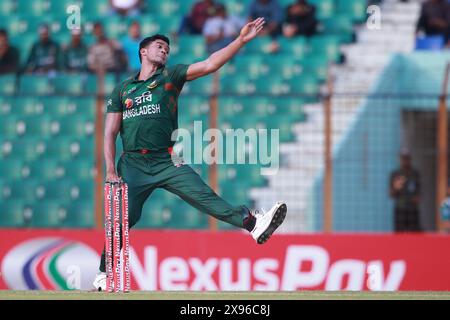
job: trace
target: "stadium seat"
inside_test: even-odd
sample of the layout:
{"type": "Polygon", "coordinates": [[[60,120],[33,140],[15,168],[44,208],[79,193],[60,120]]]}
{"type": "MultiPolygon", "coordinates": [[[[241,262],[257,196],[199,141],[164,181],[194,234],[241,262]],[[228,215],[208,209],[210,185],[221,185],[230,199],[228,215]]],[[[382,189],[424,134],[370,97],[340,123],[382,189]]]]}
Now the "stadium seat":
{"type": "Polygon", "coordinates": [[[190,205],[183,201],[179,200],[170,207],[171,217],[166,226],[167,228],[182,229],[205,229],[208,225],[208,215],[199,211],[190,205]]]}
{"type": "Polygon", "coordinates": [[[29,210],[29,213],[31,217],[31,226],[37,228],[51,228],[60,227],[61,223],[64,218],[66,214],[64,207],[61,202],[57,201],[50,201],[46,200],[45,202],[40,202],[32,204],[29,208],[25,209],[25,211],[29,210]]]}
{"type": "Polygon", "coordinates": [[[162,16],[163,17],[173,17],[179,14],[180,6],[180,2],[182,1],[169,0],[165,0],[167,1],[148,1],[146,10],[147,12],[158,13],[158,15],[162,16]]]}
{"type": "Polygon", "coordinates": [[[84,86],[85,76],[80,74],[58,74],[52,81],[53,87],[56,94],[63,94],[78,95],[82,94],[84,90],[84,86]]]}
{"type": "Polygon", "coordinates": [[[353,24],[351,19],[348,15],[340,14],[323,20],[322,22],[324,34],[329,34],[338,36],[342,43],[347,43],[353,41],[353,24]]]}
{"type": "Polygon", "coordinates": [[[69,228],[90,228],[94,227],[94,202],[78,201],[73,201],[64,207],[65,209],[65,214],[62,219],[62,226],[69,228]]]}
{"type": "MultiPolygon", "coordinates": [[[[4,28],[8,31],[8,36],[10,37],[11,41],[12,44],[17,45],[17,41],[12,41],[14,40],[28,32],[32,32],[32,30],[29,26],[29,24],[27,20],[23,17],[13,14],[15,15],[3,16],[2,17],[0,26],[4,28]]],[[[36,34],[34,34],[35,36],[35,40],[36,38],[36,34]]]]}
{"type": "Polygon", "coordinates": [[[16,85],[16,79],[15,75],[1,75],[0,78],[0,94],[3,95],[12,95],[15,93],[16,85]]]}
{"type": "Polygon", "coordinates": [[[23,179],[25,180],[8,180],[7,185],[8,199],[12,201],[21,201],[25,203],[34,203],[39,197],[43,190],[39,189],[42,181],[35,180],[23,179]]]}
{"type": "Polygon", "coordinates": [[[273,76],[269,78],[259,79],[256,82],[256,92],[257,94],[266,95],[273,95],[277,96],[278,95],[287,94],[290,92],[290,88],[285,82],[281,76],[273,76]]]}
{"type": "Polygon", "coordinates": [[[161,203],[155,201],[149,200],[144,203],[144,206],[142,212],[141,218],[137,224],[136,223],[136,228],[160,228],[165,226],[169,220],[171,214],[169,210],[161,203]]]}
{"type": "Polygon", "coordinates": [[[317,77],[319,80],[324,81],[328,78],[328,59],[326,55],[317,55],[313,56],[308,56],[302,61],[303,71],[302,75],[306,76],[310,76],[317,77]]]}
{"type": "Polygon", "coordinates": [[[222,83],[222,88],[221,92],[224,94],[249,95],[254,93],[256,89],[254,80],[251,79],[248,75],[244,74],[239,74],[235,75],[224,76],[221,81],[222,83]]]}
{"type": "Polygon", "coordinates": [[[5,116],[0,119],[0,133],[3,138],[10,139],[15,139],[21,136],[25,133],[25,127],[26,129],[25,122],[21,119],[23,118],[12,114],[5,116]]]}
{"type": "MultiPolygon", "coordinates": [[[[305,56],[308,52],[309,46],[306,37],[300,36],[292,38],[283,38],[285,37],[279,39],[280,50],[280,54],[285,54],[289,55],[284,58],[296,59],[300,59],[305,56]]],[[[272,61],[281,61],[281,57],[278,59],[272,59],[272,61]]]]}
{"type": "Polygon", "coordinates": [[[338,0],[337,3],[337,12],[341,14],[345,14],[346,15],[354,21],[357,22],[362,22],[366,19],[367,13],[366,14],[367,5],[367,1],[365,0],[338,0]]]}
{"type": "Polygon", "coordinates": [[[62,117],[58,119],[60,124],[60,128],[59,132],[61,135],[83,137],[89,137],[94,135],[95,131],[95,123],[93,119],[85,115],[81,114],[77,114],[73,116],[62,117]]]}
{"type": "Polygon", "coordinates": [[[11,113],[21,118],[21,119],[25,118],[29,116],[37,116],[43,114],[45,108],[43,103],[46,98],[20,97],[16,96],[16,97],[10,99],[9,101],[11,109],[11,113]]]}
{"type": "Polygon", "coordinates": [[[35,137],[29,137],[25,138],[5,140],[1,145],[2,149],[1,151],[3,155],[7,158],[11,158],[22,159],[25,161],[34,161],[40,158],[44,154],[46,147],[46,143],[43,138],[35,137]]]}
{"type": "MultiPolygon", "coordinates": [[[[248,75],[252,79],[258,79],[256,78],[267,76],[269,72],[269,68],[267,64],[264,59],[263,55],[238,55],[234,60],[232,64],[234,71],[233,73],[236,74],[242,73],[248,75]]],[[[231,69],[231,65],[230,67],[227,69],[231,69]]]]}
{"type": "MultiPolygon", "coordinates": [[[[27,32],[26,30],[24,31],[17,31],[17,35],[13,32],[9,33],[11,45],[18,49],[19,51],[20,65],[23,66],[25,65],[28,59],[33,45],[37,40],[37,36],[33,30],[27,32]]],[[[27,28],[28,26],[28,22],[18,22],[22,29],[27,28]]]]}
{"type": "Polygon", "coordinates": [[[48,95],[53,93],[53,88],[50,83],[48,78],[46,76],[28,75],[23,75],[20,79],[20,93],[30,95],[48,95]]]}
{"type": "Polygon", "coordinates": [[[194,81],[188,82],[184,85],[183,93],[188,94],[202,95],[204,98],[210,95],[213,91],[213,75],[203,77],[199,78],[194,81]]]}
{"type": "Polygon", "coordinates": [[[296,94],[300,95],[304,95],[308,98],[313,99],[319,92],[319,81],[316,77],[308,75],[303,75],[295,79],[291,79],[288,81],[289,91],[296,94]]]}
{"type": "Polygon", "coordinates": [[[266,36],[261,36],[255,38],[251,41],[246,44],[244,51],[247,54],[264,54],[269,53],[269,48],[273,41],[270,37],[266,36]]]}
{"type": "Polygon", "coordinates": [[[319,20],[330,17],[334,14],[336,9],[335,2],[334,0],[310,0],[310,3],[316,6],[316,13],[317,17],[319,20]]]}
{"type": "MultiPolygon", "coordinates": [[[[106,95],[107,95],[111,94],[116,85],[118,85],[117,79],[115,74],[114,74],[109,73],[105,75],[104,81],[104,90],[106,95]]],[[[86,88],[85,93],[93,95],[97,94],[98,87],[97,84],[97,77],[94,75],[88,75],[86,82],[86,88]]]]}
{"type": "Polygon", "coordinates": [[[17,6],[17,4],[15,0],[2,0],[0,3],[0,16],[5,16],[12,15],[15,13],[17,6]]]}
{"type": "Polygon", "coordinates": [[[23,202],[19,201],[0,201],[0,227],[23,227],[25,224],[24,210],[24,206],[23,202]]]}
{"type": "Polygon", "coordinates": [[[294,59],[291,56],[283,54],[278,59],[274,59],[270,60],[268,64],[268,68],[270,71],[270,75],[276,75],[281,76],[285,80],[293,78],[298,76],[303,73],[304,68],[302,64],[302,60],[294,59]]]}
{"type": "Polygon", "coordinates": [[[202,58],[206,56],[206,49],[204,37],[200,35],[184,35],[181,37],[179,37],[177,42],[171,43],[171,54],[177,54],[181,53],[190,55],[194,58],[202,58]]]}
{"type": "Polygon", "coordinates": [[[49,12],[50,8],[50,2],[45,0],[17,0],[17,12],[20,12],[21,15],[28,16],[34,16],[36,17],[41,16],[46,13],[49,12]]]}
{"type": "Polygon", "coordinates": [[[81,159],[77,161],[73,161],[67,162],[64,165],[65,177],[70,177],[75,178],[81,181],[84,180],[92,180],[95,175],[95,166],[92,158],[88,158],[86,159],[81,159]]]}
{"type": "Polygon", "coordinates": [[[102,17],[107,16],[108,12],[110,8],[108,0],[105,0],[87,1],[86,0],[81,3],[83,4],[81,12],[86,15],[92,17],[102,17]]]}
{"type": "Polygon", "coordinates": [[[47,151],[45,154],[46,157],[58,157],[61,161],[65,161],[72,160],[79,157],[83,157],[88,155],[94,157],[94,139],[80,139],[76,137],[68,136],[61,136],[51,140],[53,142],[47,145],[47,151]]]}
{"type": "Polygon", "coordinates": [[[48,159],[36,161],[29,163],[30,173],[29,178],[32,179],[44,181],[47,181],[64,178],[65,174],[65,168],[57,158],[48,159]]]}
{"type": "Polygon", "coordinates": [[[311,49],[313,55],[326,55],[330,61],[338,62],[340,56],[339,45],[339,37],[334,35],[326,35],[320,36],[312,37],[310,41],[311,49]]]}
{"type": "Polygon", "coordinates": [[[49,138],[58,134],[61,129],[61,125],[58,120],[51,116],[52,115],[45,114],[37,116],[33,115],[23,117],[23,121],[25,125],[25,135],[28,137],[34,137],[49,138]]]}

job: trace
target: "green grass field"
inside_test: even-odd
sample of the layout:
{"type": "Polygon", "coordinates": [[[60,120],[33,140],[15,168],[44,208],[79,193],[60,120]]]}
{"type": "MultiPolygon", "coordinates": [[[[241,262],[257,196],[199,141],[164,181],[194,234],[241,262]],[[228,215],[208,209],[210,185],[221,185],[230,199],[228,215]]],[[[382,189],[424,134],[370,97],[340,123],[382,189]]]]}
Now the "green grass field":
{"type": "Polygon", "coordinates": [[[407,292],[337,292],[315,291],[281,292],[160,292],[136,291],[118,294],[80,291],[14,291],[0,290],[0,300],[107,300],[255,300],[361,300],[450,300],[450,292],[415,292],[411,291],[407,292]]]}

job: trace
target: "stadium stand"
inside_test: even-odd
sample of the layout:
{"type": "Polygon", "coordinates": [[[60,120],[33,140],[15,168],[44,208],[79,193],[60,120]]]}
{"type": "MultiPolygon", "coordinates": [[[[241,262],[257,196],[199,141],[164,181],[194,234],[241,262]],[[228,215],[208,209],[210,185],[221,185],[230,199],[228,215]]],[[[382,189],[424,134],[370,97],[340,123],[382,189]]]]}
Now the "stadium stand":
{"type": "MultiPolygon", "coordinates": [[[[322,130],[322,122],[317,110],[321,88],[325,84],[329,64],[342,64],[341,48],[347,62],[337,68],[350,69],[357,65],[367,66],[368,61],[387,61],[386,43],[390,50],[410,50],[404,44],[408,39],[399,39],[394,32],[380,35],[362,30],[355,33],[355,27],[366,19],[366,0],[311,0],[317,7],[320,31],[317,35],[309,38],[299,36],[291,39],[280,39],[280,51],[275,54],[268,54],[269,38],[261,37],[252,42],[223,69],[219,102],[219,128],[279,128],[283,163],[276,177],[259,175],[259,165],[233,166],[219,165],[219,192],[232,204],[244,203],[250,207],[266,207],[280,197],[293,204],[282,232],[313,230],[315,226],[298,223],[302,220],[313,221],[306,216],[309,192],[317,172],[321,169],[321,152],[316,143],[321,139],[313,134],[322,130]],[[314,144],[314,149],[309,153],[314,160],[315,168],[301,168],[292,166],[297,153],[314,144]],[[300,175],[302,180],[301,186],[293,183],[300,175]],[[236,185],[236,175],[243,179],[236,185]],[[383,52],[377,52],[383,42],[383,52]],[[298,188],[295,194],[288,190],[298,188]]],[[[59,71],[54,77],[31,74],[0,76],[1,187],[1,226],[16,227],[94,227],[94,149],[96,76],[91,74],[67,74],[59,71]]],[[[101,20],[109,37],[119,39],[126,34],[129,23],[135,19],[140,22],[143,34],[162,33],[172,35],[176,32],[183,15],[187,14],[194,1],[147,1],[143,13],[137,18],[109,17],[107,0],[89,1],[51,0],[2,0],[0,7],[0,26],[9,32],[11,42],[20,49],[22,64],[26,59],[31,45],[36,39],[36,29],[43,22],[50,23],[53,39],[66,42],[71,38],[63,17],[67,5],[75,3],[81,5],[86,44],[92,44],[92,24],[101,20]]],[[[174,196],[158,190],[145,205],[139,228],[208,228],[207,218],[174,196]]],[[[208,121],[208,108],[212,82],[210,76],[186,84],[180,100],[179,126],[190,129],[194,120],[208,121]]],[[[192,63],[206,57],[204,40],[202,36],[180,34],[173,42],[169,63],[192,63]]],[[[385,6],[391,6],[392,22],[402,13],[413,24],[418,6],[387,2],[385,6]],[[412,10],[401,13],[404,8],[412,10]]],[[[226,1],[229,12],[244,16],[249,1],[226,1]]],[[[337,80],[337,87],[347,91],[345,78],[362,76],[353,72],[339,72],[346,76],[337,80]]],[[[107,74],[105,91],[109,93],[118,81],[115,74],[107,74]]],[[[369,87],[378,72],[372,71],[359,85],[369,87]]],[[[207,180],[207,166],[194,166],[207,180]]],[[[284,8],[293,1],[283,0],[279,2],[284,8]]],[[[220,228],[227,229],[231,227],[219,223],[220,228]]],[[[122,150],[118,141],[118,155],[122,150]]],[[[392,23],[393,32],[397,26],[392,23]]]]}

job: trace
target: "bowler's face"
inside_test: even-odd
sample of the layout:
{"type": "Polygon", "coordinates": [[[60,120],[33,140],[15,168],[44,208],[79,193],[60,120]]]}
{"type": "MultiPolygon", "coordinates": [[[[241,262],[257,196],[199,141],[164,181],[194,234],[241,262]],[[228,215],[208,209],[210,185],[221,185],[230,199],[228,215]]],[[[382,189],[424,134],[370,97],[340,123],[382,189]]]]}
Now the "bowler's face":
{"type": "Polygon", "coordinates": [[[165,65],[167,61],[170,50],[169,45],[164,41],[160,40],[156,40],[151,43],[145,48],[145,53],[143,53],[148,62],[156,64],[159,65],[165,65]]]}

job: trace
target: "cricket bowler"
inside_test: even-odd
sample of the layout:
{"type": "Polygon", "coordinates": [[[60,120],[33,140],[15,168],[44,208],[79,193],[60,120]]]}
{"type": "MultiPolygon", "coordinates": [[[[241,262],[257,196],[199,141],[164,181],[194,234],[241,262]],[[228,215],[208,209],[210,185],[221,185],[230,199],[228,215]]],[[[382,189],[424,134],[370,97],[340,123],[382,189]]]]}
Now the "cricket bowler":
{"type": "MultiPolygon", "coordinates": [[[[104,154],[106,165],[106,182],[114,183],[127,182],[129,190],[129,224],[130,228],[139,221],[144,203],[156,188],[162,188],[175,194],[200,211],[220,220],[249,231],[258,244],[264,244],[284,220],[287,212],[286,203],[278,202],[267,212],[251,211],[244,206],[232,206],[213,191],[190,166],[172,161],[172,134],[178,127],[178,98],[185,82],[214,73],[233,57],[245,44],[255,38],[265,25],[264,18],[258,18],[242,27],[238,37],[227,46],[210,55],[206,60],[189,65],[180,64],[170,67],[166,67],[170,49],[170,40],[164,35],[153,35],[142,40],[139,47],[139,57],[142,65],[139,74],[120,83],[113,91],[107,102],[104,139],[104,154]],[[116,154],[115,144],[120,131],[124,151],[117,163],[117,170],[114,162],[116,154]]],[[[104,291],[106,287],[105,258],[105,250],[103,250],[98,273],[93,284],[97,291],[104,291]]]]}

